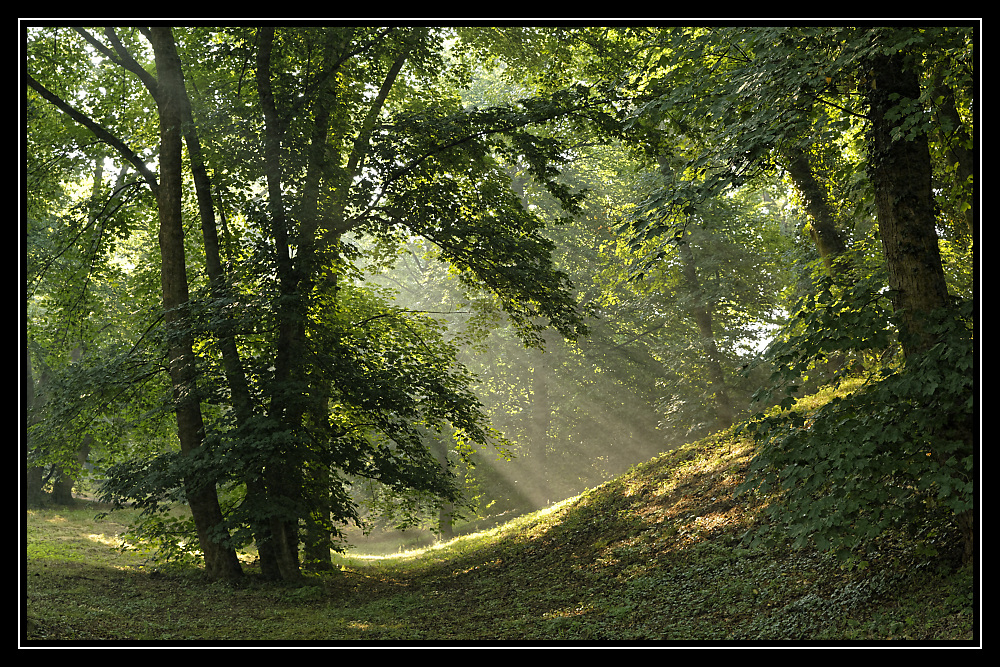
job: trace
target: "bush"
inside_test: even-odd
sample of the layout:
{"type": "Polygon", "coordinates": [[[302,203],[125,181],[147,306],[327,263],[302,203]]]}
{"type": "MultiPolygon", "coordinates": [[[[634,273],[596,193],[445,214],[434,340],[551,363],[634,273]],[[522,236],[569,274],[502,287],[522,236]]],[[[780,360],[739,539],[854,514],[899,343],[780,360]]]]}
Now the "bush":
{"type": "MultiPolygon", "coordinates": [[[[858,392],[835,398],[813,412],[788,411],[773,413],[743,426],[755,435],[759,446],[745,482],[737,491],[780,495],[782,500],[768,507],[772,517],[800,547],[811,541],[817,548],[849,556],[852,550],[891,529],[915,529],[928,515],[943,510],[956,517],[964,535],[966,556],[971,556],[973,493],[975,427],[972,304],[966,301],[932,318],[937,343],[920,355],[910,355],[903,368],[878,370],[858,392]]],[[[873,303],[871,293],[859,289],[798,313],[805,326],[770,351],[771,357],[781,362],[773,377],[788,383],[807,367],[809,354],[816,360],[833,350],[848,351],[851,344],[886,341],[887,336],[872,331],[873,319],[859,316],[838,323],[834,315],[857,311],[860,303],[873,303]],[[833,336],[824,328],[839,325],[842,330],[833,336]]],[[[785,399],[783,409],[795,403],[785,399]]],[[[937,552],[930,544],[926,553],[937,552]]]]}

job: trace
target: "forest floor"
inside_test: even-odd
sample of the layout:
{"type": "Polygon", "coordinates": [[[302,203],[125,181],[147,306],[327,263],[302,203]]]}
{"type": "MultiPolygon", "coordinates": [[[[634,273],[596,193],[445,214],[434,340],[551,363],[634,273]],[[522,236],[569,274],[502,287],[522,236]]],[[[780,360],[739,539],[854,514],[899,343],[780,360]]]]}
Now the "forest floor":
{"type": "Polygon", "coordinates": [[[889,539],[865,555],[867,568],[847,567],[830,555],[787,547],[743,549],[739,538],[760,521],[760,502],[734,501],[731,492],[743,478],[753,449],[748,442],[722,434],[673,450],[583,494],[494,528],[420,550],[378,558],[350,552],[336,559],[342,569],[329,575],[308,575],[304,586],[290,587],[262,583],[249,566],[243,585],[204,582],[196,568],[158,567],[141,552],[116,549],[130,516],[122,511],[97,521],[93,506],[27,510],[25,583],[29,642],[19,641],[24,647],[77,643],[196,644],[213,642],[328,643],[435,646],[438,642],[488,647],[504,641],[513,645],[660,646],[772,642],[804,644],[879,643],[905,640],[956,647],[977,646],[975,615],[978,587],[972,568],[946,558],[929,561],[903,539],[889,539]]]}

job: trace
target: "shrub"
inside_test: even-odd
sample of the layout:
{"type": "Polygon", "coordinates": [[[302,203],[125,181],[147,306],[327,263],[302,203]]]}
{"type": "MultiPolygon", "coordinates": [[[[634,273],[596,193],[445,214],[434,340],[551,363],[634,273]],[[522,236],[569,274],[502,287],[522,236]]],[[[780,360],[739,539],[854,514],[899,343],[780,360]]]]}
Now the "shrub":
{"type": "MultiPolygon", "coordinates": [[[[971,556],[972,522],[964,522],[973,508],[975,427],[972,304],[967,301],[932,317],[936,343],[923,353],[909,356],[904,367],[874,371],[862,388],[846,396],[835,398],[809,414],[793,410],[768,414],[742,426],[758,440],[758,450],[740,492],[779,493],[781,501],[768,506],[772,518],[799,546],[812,542],[817,548],[848,557],[853,549],[891,529],[914,529],[931,513],[943,510],[957,517],[964,534],[966,556],[971,556]]],[[[873,330],[882,325],[869,315],[847,316],[875,303],[870,286],[862,285],[835,299],[831,294],[798,313],[800,329],[768,352],[778,363],[773,379],[792,384],[809,364],[833,352],[885,343],[889,334],[873,330]],[[828,327],[841,327],[834,335],[828,327]]],[[[794,400],[785,399],[780,407],[792,407],[794,400]]]]}

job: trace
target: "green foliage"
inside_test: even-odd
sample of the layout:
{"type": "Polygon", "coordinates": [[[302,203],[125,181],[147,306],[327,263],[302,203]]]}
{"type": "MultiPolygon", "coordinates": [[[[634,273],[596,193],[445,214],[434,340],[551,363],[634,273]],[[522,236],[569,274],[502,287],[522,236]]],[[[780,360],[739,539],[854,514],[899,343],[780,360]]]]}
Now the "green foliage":
{"type": "MultiPolygon", "coordinates": [[[[490,425],[478,399],[471,391],[472,376],[457,361],[457,349],[444,339],[440,322],[392,307],[383,295],[370,289],[345,285],[339,297],[340,311],[315,328],[309,351],[329,388],[326,420],[305,420],[297,430],[264,413],[234,424],[229,413],[210,421],[204,445],[186,456],[173,451],[124,461],[108,468],[100,495],[105,502],[131,505],[142,511],[137,533],[150,540],[160,531],[159,549],[164,558],[184,557],[197,541],[193,526],[162,518],[183,495],[184,483],[219,484],[232,490],[226,503],[225,540],[240,545],[253,540],[253,526],[276,517],[289,521],[312,514],[318,494],[325,495],[327,515],[322,524],[335,535],[339,525],[362,522],[361,508],[378,509],[369,520],[389,520],[401,526],[419,523],[429,508],[436,508],[444,501],[461,502],[461,492],[452,468],[443,466],[432,449],[443,446],[452,453],[452,463],[468,459],[475,449],[503,441],[490,425]],[[313,488],[304,475],[301,487],[291,489],[281,501],[246,495],[243,482],[290,461],[298,461],[303,468],[325,471],[322,486],[313,488]],[[368,480],[379,489],[367,502],[360,491],[368,480]]],[[[210,322],[194,318],[199,330],[215,328],[210,322]]],[[[292,380],[287,386],[296,390],[300,386],[292,380]]],[[[283,385],[272,381],[270,387],[280,389],[283,385]]]]}
{"type": "Polygon", "coordinates": [[[184,457],[178,452],[169,452],[157,456],[145,458],[135,458],[110,466],[106,472],[107,476],[102,485],[99,497],[102,502],[118,507],[128,504],[140,510],[142,514],[154,515],[166,511],[174,504],[183,500],[183,477],[184,457]]]}
{"type": "MultiPolygon", "coordinates": [[[[533,441],[574,484],[616,471],[636,440],[655,450],[655,412],[690,430],[709,429],[712,392],[698,357],[703,342],[689,319],[692,307],[713,307],[717,342],[733,396],[745,396],[756,377],[732,377],[787,294],[796,290],[786,215],[761,214],[759,187],[786,201],[775,168],[783,147],[799,146],[817,159],[842,211],[864,214],[870,198],[860,164],[865,58],[877,51],[907,48],[952,92],[959,125],[971,122],[971,43],[966,29],[780,27],[730,28],[469,28],[293,26],[275,30],[269,63],[258,62],[263,30],[253,26],[177,28],[175,34],[212,193],[215,221],[185,197],[186,262],[192,297],[181,313],[196,356],[197,389],[183,399],[198,400],[205,425],[197,452],[181,458],[163,424],[174,404],[163,361],[172,342],[158,326],[160,291],[156,201],[120,163],[141,169],[157,152],[157,114],[146,84],[156,70],[142,28],[96,29],[48,27],[27,30],[28,102],[28,332],[40,406],[31,414],[29,463],[72,468],[80,438],[91,436],[108,471],[107,498],[146,509],[143,537],[161,536],[164,553],[186,559],[197,546],[189,525],[165,517],[183,485],[203,481],[220,489],[226,518],[214,537],[245,545],[268,520],[318,522],[327,532],[366,519],[364,502],[398,525],[424,522],[442,503],[460,502],[469,467],[504,431],[523,453],[533,441]],[[393,294],[370,289],[358,268],[424,243],[435,245],[434,258],[478,319],[462,333],[395,303],[393,294]],[[700,296],[684,290],[678,259],[667,244],[690,223],[702,286],[700,296]],[[55,109],[41,84],[92,120],[88,130],[55,109]],[[224,275],[209,284],[208,238],[217,231],[224,275]],[[272,87],[277,126],[264,122],[258,83],[272,87]],[[460,357],[459,340],[495,346],[480,358],[460,357]],[[113,190],[98,182],[96,165],[120,171],[113,190]],[[552,379],[546,394],[524,387],[544,373],[552,379]],[[645,280],[628,282],[641,252],[645,280]],[[280,487],[253,494],[247,488],[266,481],[280,487]],[[572,341],[562,342],[544,336],[548,326],[572,341]],[[522,350],[545,343],[545,357],[522,350]],[[597,417],[602,411],[616,415],[612,426],[597,417]]],[[[894,339],[878,278],[862,276],[852,292],[822,283],[770,353],[788,398],[759,394],[788,408],[800,380],[836,354],[871,372],[871,401],[837,418],[850,429],[883,402],[916,405],[917,386],[956,390],[954,378],[912,361],[903,375],[880,357],[894,339]]],[[[955,470],[966,464],[961,447],[937,444],[935,426],[890,413],[888,433],[925,429],[937,469],[908,471],[902,484],[954,511],[968,490],[955,470]],[[906,481],[919,472],[935,493],[906,481]]],[[[957,130],[955,116],[925,113],[944,109],[946,94],[929,92],[892,110],[902,136],[957,130]]],[[[956,232],[946,245],[950,275],[971,296],[971,246],[956,232]]],[[[962,181],[942,138],[933,148],[939,177],[962,181]]],[[[410,285],[423,301],[412,310],[438,310],[426,282],[410,285]]],[[[783,477],[795,488],[819,483],[794,469],[783,477]]],[[[946,198],[965,197],[969,182],[949,183],[946,198]]],[[[836,459],[852,465],[867,461],[850,447],[836,459]]],[[[970,204],[944,206],[956,220],[970,204]]]]}
{"type": "Polygon", "coordinates": [[[122,535],[122,551],[138,550],[149,553],[149,557],[158,564],[173,566],[199,566],[203,564],[204,557],[197,539],[197,534],[193,519],[189,516],[173,516],[165,513],[148,515],[138,518],[122,535]]]}
{"type": "MultiPolygon", "coordinates": [[[[722,193],[774,172],[781,163],[783,151],[792,145],[806,149],[832,143],[851,161],[854,172],[864,172],[863,160],[850,145],[865,126],[864,95],[871,85],[870,58],[880,53],[907,52],[911,67],[935,68],[965,96],[968,86],[971,29],[967,26],[925,28],[914,26],[871,27],[777,26],[665,28],[648,36],[647,46],[660,56],[657,66],[641,69],[637,60],[634,75],[644,82],[649,95],[628,121],[629,128],[643,137],[643,146],[655,156],[670,155],[674,163],[664,171],[665,185],[649,195],[623,227],[635,246],[669,231],[670,218],[722,193]]],[[[904,137],[931,131],[932,115],[942,100],[930,98],[930,86],[920,100],[900,100],[892,113],[900,122],[893,131],[904,137]]]]}
{"type": "Polygon", "coordinates": [[[123,456],[141,457],[169,449],[173,440],[167,422],[172,415],[163,397],[169,389],[163,385],[159,363],[144,346],[122,351],[111,341],[106,342],[73,364],[63,360],[54,368],[46,367],[44,357],[55,363],[54,355],[43,355],[40,346],[32,345],[31,363],[36,377],[41,376],[37,389],[44,400],[31,408],[27,430],[29,464],[63,472],[77,480],[83,472],[77,454],[84,442],[89,443],[89,469],[99,477],[105,465],[111,464],[123,456]]]}
{"type": "Polygon", "coordinates": [[[845,287],[840,286],[826,274],[816,276],[812,288],[799,298],[793,308],[793,315],[768,347],[763,357],[772,371],[768,382],[755,393],[754,400],[767,405],[774,401],[783,409],[789,409],[795,401],[794,395],[809,378],[809,373],[816,373],[832,359],[840,361],[839,369],[832,379],[834,383],[863,366],[876,375],[892,361],[892,349],[896,336],[890,320],[891,307],[882,272],[877,271],[845,287]],[[783,395],[774,396],[779,390],[783,395]]]}
{"type": "Polygon", "coordinates": [[[403,226],[435,243],[469,284],[494,294],[528,343],[538,344],[538,332],[547,324],[572,338],[586,331],[571,295],[572,285],[568,276],[551,265],[552,243],[540,233],[545,223],[525,208],[510,189],[510,178],[503,166],[522,170],[557,198],[566,211],[577,212],[585,192],[572,190],[558,177],[567,149],[565,140],[538,134],[534,127],[574,114],[588,99],[586,91],[520,101],[514,106],[442,114],[438,106],[417,113],[401,114],[394,121],[391,142],[374,144],[389,162],[407,158],[409,163],[392,178],[398,181],[379,214],[390,225],[403,226]]]}
{"type": "MultiPolygon", "coordinates": [[[[745,425],[760,445],[740,493],[754,492],[781,498],[768,509],[773,519],[800,547],[809,543],[844,556],[892,530],[916,531],[927,516],[941,511],[955,515],[973,508],[975,451],[974,356],[971,302],[961,302],[949,311],[933,315],[935,344],[925,352],[909,357],[902,368],[884,369],[854,393],[834,399],[813,412],[787,410],[759,418],[745,425]]],[[[804,327],[769,351],[777,366],[775,378],[787,384],[800,376],[809,364],[834,352],[874,350],[888,342],[887,322],[873,305],[881,296],[862,282],[839,298],[814,300],[814,308],[799,311],[804,327]]],[[[794,398],[783,398],[780,408],[793,408],[794,398]]]]}

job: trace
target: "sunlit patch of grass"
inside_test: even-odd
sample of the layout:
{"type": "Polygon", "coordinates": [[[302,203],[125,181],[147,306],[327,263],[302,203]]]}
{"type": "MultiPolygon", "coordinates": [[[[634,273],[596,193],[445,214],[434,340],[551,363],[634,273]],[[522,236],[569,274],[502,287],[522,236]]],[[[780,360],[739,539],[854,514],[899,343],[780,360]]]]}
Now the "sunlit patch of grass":
{"type": "Polygon", "coordinates": [[[94,534],[92,533],[85,536],[95,542],[108,546],[119,548],[122,544],[123,540],[117,536],[110,537],[102,533],[100,534],[94,534]]]}

